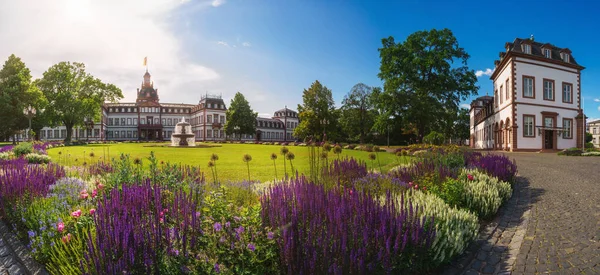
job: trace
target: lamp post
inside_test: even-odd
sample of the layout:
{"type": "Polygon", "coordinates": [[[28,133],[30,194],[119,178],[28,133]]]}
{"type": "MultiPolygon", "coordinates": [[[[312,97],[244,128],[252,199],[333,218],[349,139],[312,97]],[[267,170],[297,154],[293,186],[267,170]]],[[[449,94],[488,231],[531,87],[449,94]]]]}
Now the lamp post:
{"type": "Polygon", "coordinates": [[[239,133],[240,127],[236,125],[235,127],[234,125],[234,133],[235,135],[239,135],[239,140],[241,140],[241,135],[239,133]]]}
{"type": "Polygon", "coordinates": [[[326,142],[326,128],[329,123],[329,121],[325,118],[320,121],[321,123],[322,128],[323,126],[323,142],[326,142]]]}
{"type": "Polygon", "coordinates": [[[88,132],[86,133],[87,139],[88,142],[89,140],[89,136],[91,135],[94,124],[93,120],[90,118],[86,118],[84,122],[85,125],[88,132]]]}
{"type": "Polygon", "coordinates": [[[24,115],[28,118],[29,122],[29,127],[27,133],[27,138],[30,139],[31,134],[30,136],[31,126],[32,128],[31,122],[32,118],[36,115],[36,109],[30,105],[24,109],[24,115]]]}

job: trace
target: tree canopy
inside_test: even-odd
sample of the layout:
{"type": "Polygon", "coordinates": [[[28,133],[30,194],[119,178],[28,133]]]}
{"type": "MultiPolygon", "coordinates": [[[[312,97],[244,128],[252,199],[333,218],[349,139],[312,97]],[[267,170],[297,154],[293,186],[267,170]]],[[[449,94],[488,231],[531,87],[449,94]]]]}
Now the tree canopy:
{"type": "Polygon", "coordinates": [[[340,115],[340,123],[343,131],[349,140],[358,141],[364,145],[366,137],[370,134],[376,115],[372,101],[372,94],[373,88],[362,83],[357,83],[343,99],[340,115]]]}
{"type": "Polygon", "coordinates": [[[237,92],[234,97],[231,101],[230,105],[226,113],[227,120],[225,124],[224,129],[228,135],[234,134],[240,139],[242,134],[254,135],[256,132],[256,119],[258,114],[253,111],[242,93],[237,92]]]}
{"type": "Polygon", "coordinates": [[[32,77],[30,71],[18,56],[11,54],[0,71],[0,120],[2,123],[2,127],[0,127],[0,137],[4,139],[16,133],[16,131],[24,129],[28,126],[23,110],[30,105],[34,106],[41,95],[34,85],[32,85],[32,77]]]}
{"type": "Polygon", "coordinates": [[[113,84],[105,83],[85,71],[85,65],[82,63],[61,62],[54,65],[44,72],[43,76],[37,83],[39,88],[47,99],[47,104],[45,112],[48,122],[51,126],[62,125],[66,126],[67,130],[65,142],[69,143],[71,139],[73,127],[77,125],[84,125],[84,121],[88,118],[97,121],[100,119],[102,105],[106,101],[115,101],[123,97],[121,90],[113,84]]]}
{"type": "Polygon", "coordinates": [[[333,139],[338,138],[339,134],[337,121],[338,113],[335,108],[331,90],[324,86],[317,80],[307,89],[303,90],[303,104],[298,104],[299,119],[300,121],[298,126],[294,131],[294,136],[304,139],[309,138],[316,140],[333,139]]]}
{"type": "Polygon", "coordinates": [[[429,31],[420,31],[409,35],[403,43],[396,43],[393,37],[382,39],[382,48],[379,49],[381,61],[379,77],[384,81],[384,88],[381,93],[377,93],[375,98],[378,109],[383,110],[377,119],[376,127],[381,128],[385,121],[393,121],[400,124],[405,132],[414,132],[418,141],[422,141],[423,135],[434,129],[436,121],[457,112],[460,101],[477,92],[475,72],[467,67],[468,53],[460,47],[457,40],[449,29],[438,30],[433,29],[429,31]]]}

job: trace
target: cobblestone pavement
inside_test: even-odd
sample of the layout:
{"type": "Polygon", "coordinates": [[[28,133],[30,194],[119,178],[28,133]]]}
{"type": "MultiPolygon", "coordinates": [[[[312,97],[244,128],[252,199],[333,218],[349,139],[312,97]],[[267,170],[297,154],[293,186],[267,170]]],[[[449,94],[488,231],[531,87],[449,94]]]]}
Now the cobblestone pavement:
{"type": "Polygon", "coordinates": [[[600,274],[600,158],[590,157],[567,157],[554,154],[520,153],[506,153],[510,158],[514,158],[517,162],[519,173],[512,197],[500,210],[495,219],[482,229],[476,242],[471,245],[463,255],[444,268],[443,274],[600,274]]]}
{"type": "Polygon", "coordinates": [[[48,274],[41,265],[34,261],[30,254],[23,244],[22,244],[2,221],[0,221],[0,275],[9,275],[32,274],[39,275],[48,274]]]}

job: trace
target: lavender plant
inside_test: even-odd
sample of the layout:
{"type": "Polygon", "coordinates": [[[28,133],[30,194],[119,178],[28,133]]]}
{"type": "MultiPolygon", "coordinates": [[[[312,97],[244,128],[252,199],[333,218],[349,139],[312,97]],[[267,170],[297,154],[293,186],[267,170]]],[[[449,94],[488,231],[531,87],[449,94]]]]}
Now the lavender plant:
{"type": "Polygon", "coordinates": [[[359,192],[342,192],[336,189],[327,191],[324,186],[308,182],[304,176],[293,180],[290,184],[273,186],[262,198],[262,217],[265,225],[281,229],[281,237],[278,241],[280,252],[280,263],[288,274],[341,274],[390,273],[406,272],[408,268],[417,269],[422,266],[426,254],[435,236],[432,226],[433,219],[428,217],[419,218],[419,209],[411,207],[400,207],[389,194],[382,204],[372,199],[370,195],[359,192]]]}

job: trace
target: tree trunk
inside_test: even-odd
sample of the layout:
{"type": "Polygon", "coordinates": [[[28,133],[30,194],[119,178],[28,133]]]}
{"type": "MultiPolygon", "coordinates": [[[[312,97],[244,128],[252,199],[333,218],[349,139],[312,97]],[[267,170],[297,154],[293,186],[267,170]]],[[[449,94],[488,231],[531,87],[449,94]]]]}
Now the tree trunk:
{"type": "Polygon", "coordinates": [[[66,128],[66,137],[64,141],[65,144],[70,144],[71,142],[73,128],[73,124],[65,124],[66,128]]]}

